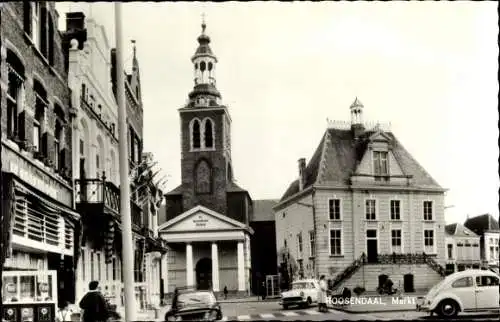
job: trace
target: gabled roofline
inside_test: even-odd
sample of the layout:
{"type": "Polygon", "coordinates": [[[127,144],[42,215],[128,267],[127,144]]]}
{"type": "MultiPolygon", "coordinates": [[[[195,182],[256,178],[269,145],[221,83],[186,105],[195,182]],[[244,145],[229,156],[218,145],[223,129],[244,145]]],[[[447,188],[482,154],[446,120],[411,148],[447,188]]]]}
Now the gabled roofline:
{"type": "Polygon", "coordinates": [[[297,193],[282,201],[278,202],[278,204],[273,207],[273,211],[278,211],[284,208],[291,202],[302,197],[306,196],[310,193],[311,193],[314,187],[314,185],[310,185],[310,186],[297,193]]]}
{"type": "Polygon", "coordinates": [[[228,217],[222,215],[208,208],[201,205],[198,205],[178,216],[170,220],[165,222],[158,227],[158,231],[162,230],[179,222],[199,211],[202,211],[222,221],[226,222],[235,226],[243,230],[248,230],[252,234],[254,233],[253,228],[246,226],[246,225],[228,217]]]}

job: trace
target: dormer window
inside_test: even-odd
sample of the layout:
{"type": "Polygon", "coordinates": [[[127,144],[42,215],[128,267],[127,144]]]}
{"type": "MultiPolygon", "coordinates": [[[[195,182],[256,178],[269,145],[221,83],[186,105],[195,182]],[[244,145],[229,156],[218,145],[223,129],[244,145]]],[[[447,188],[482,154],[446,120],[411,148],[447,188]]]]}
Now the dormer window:
{"type": "Polygon", "coordinates": [[[374,175],[377,176],[386,176],[389,174],[388,163],[388,152],[386,151],[374,151],[373,153],[374,171],[374,175]]]}

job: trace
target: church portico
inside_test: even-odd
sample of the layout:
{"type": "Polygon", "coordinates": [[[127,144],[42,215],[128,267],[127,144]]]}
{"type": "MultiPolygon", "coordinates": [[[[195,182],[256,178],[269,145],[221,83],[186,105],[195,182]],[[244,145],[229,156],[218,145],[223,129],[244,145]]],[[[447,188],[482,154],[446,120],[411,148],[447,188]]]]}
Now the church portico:
{"type": "Polygon", "coordinates": [[[159,229],[159,235],[168,242],[170,250],[170,260],[166,263],[168,267],[164,280],[168,280],[168,292],[172,292],[178,286],[191,286],[201,289],[211,289],[215,292],[222,292],[225,286],[230,291],[246,292],[250,289],[248,281],[250,253],[249,237],[253,232],[250,228],[230,218],[212,211],[202,206],[198,206],[185,213],[161,225],[159,229]]]}

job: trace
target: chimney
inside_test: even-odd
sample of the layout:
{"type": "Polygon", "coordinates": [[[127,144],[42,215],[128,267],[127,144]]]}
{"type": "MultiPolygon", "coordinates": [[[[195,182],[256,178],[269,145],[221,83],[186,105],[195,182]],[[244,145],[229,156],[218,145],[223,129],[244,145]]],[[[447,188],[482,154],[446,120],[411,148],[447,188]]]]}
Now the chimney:
{"type": "Polygon", "coordinates": [[[301,158],[298,160],[299,172],[299,191],[302,191],[304,187],[305,181],[305,174],[306,160],[305,158],[301,158]]]}
{"type": "Polygon", "coordinates": [[[66,13],[66,31],[74,31],[81,30],[85,29],[85,16],[83,12],[68,12],[70,13],[66,13]]]}

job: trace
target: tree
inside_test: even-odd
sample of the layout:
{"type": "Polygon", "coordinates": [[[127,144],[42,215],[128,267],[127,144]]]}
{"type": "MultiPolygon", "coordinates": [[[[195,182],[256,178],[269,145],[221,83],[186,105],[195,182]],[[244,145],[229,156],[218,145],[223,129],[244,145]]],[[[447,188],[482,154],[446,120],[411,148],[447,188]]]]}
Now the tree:
{"type": "Polygon", "coordinates": [[[282,247],[278,252],[278,257],[281,261],[280,268],[281,273],[282,285],[281,284],[282,289],[289,289],[291,284],[295,278],[293,277],[298,277],[299,270],[298,265],[294,257],[290,253],[288,247],[282,247]]]}

